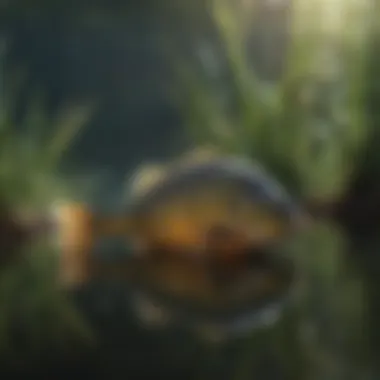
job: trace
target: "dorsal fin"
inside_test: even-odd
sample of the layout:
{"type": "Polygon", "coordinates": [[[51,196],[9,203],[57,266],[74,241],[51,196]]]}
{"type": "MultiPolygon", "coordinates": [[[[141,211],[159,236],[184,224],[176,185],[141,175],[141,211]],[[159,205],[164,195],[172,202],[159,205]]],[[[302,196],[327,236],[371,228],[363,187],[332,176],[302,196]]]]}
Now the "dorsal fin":
{"type": "Polygon", "coordinates": [[[191,165],[209,161],[213,159],[221,156],[221,153],[214,147],[205,146],[192,149],[173,161],[165,164],[160,164],[154,163],[142,165],[139,169],[137,169],[128,184],[129,194],[133,197],[143,195],[159,183],[173,169],[180,169],[191,165]]]}
{"type": "Polygon", "coordinates": [[[165,165],[159,164],[147,164],[142,166],[136,171],[131,180],[129,187],[129,192],[132,197],[139,196],[144,194],[150,190],[156,185],[166,176],[167,170],[165,165]]]}
{"type": "Polygon", "coordinates": [[[222,154],[216,147],[208,146],[201,146],[203,147],[198,147],[191,150],[182,155],[177,162],[177,166],[181,167],[210,161],[214,159],[222,156],[222,154]]]}

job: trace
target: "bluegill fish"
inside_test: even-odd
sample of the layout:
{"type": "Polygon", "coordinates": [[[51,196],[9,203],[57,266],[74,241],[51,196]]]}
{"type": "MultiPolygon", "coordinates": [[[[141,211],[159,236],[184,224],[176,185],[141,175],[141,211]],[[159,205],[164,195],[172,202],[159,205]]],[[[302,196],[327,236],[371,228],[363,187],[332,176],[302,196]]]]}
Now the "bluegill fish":
{"type": "Polygon", "coordinates": [[[265,311],[268,305],[274,304],[279,307],[289,288],[292,279],[287,265],[274,259],[268,248],[280,241],[296,228],[301,212],[279,185],[268,177],[260,168],[241,158],[207,155],[200,158],[189,158],[166,166],[154,165],[138,171],[130,186],[130,203],[121,217],[97,215],[81,204],[65,204],[58,208],[58,227],[61,250],[61,282],[76,285],[87,281],[97,273],[120,276],[132,286],[135,292],[132,303],[138,319],[145,325],[166,326],[175,320],[187,323],[202,336],[216,331],[236,335],[256,325],[271,319],[265,311]],[[97,239],[103,236],[121,236],[133,244],[135,255],[122,262],[114,263],[113,271],[108,271],[107,263],[98,261],[91,253],[97,239]]]}
{"type": "MultiPolygon", "coordinates": [[[[267,246],[280,240],[294,229],[300,215],[297,205],[288,197],[285,191],[259,168],[247,160],[237,157],[226,157],[215,154],[197,154],[188,156],[180,162],[164,166],[155,165],[138,172],[130,186],[132,195],[127,209],[120,217],[116,216],[107,217],[94,214],[91,210],[80,204],[62,204],[57,210],[61,247],[67,254],[62,256],[62,261],[82,269],[91,262],[90,253],[97,239],[106,236],[121,236],[133,244],[135,253],[150,254],[164,251],[166,256],[178,256],[204,259],[211,258],[230,264],[231,268],[250,250],[267,246]]],[[[73,269],[72,277],[81,278],[78,272],[76,276],[73,269]]]]}
{"type": "Polygon", "coordinates": [[[274,243],[282,238],[293,229],[299,215],[298,208],[277,183],[272,180],[258,167],[246,160],[236,157],[211,156],[200,160],[189,159],[165,168],[155,167],[133,182],[134,192],[127,210],[119,217],[103,217],[95,215],[81,205],[67,205],[60,209],[61,239],[64,249],[78,252],[66,255],[74,262],[74,256],[87,257],[96,239],[102,236],[123,236],[135,245],[135,252],[150,253],[164,252],[166,256],[188,256],[202,259],[211,256],[231,264],[253,247],[263,247],[274,243]]]}

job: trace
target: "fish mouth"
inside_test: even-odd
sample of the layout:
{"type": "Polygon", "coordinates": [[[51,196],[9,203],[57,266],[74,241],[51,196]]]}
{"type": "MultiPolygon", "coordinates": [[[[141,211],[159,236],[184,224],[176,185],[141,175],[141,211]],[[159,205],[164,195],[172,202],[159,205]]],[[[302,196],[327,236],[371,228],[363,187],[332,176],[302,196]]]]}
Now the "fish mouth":
{"type": "MultiPolygon", "coordinates": [[[[279,308],[287,302],[291,296],[295,277],[293,262],[288,258],[260,250],[252,252],[242,271],[228,281],[220,278],[215,279],[210,268],[204,267],[193,268],[194,272],[203,269],[204,283],[201,283],[201,278],[194,277],[192,286],[195,287],[186,292],[174,287],[169,286],[169,280],[161,277],[157,274],[161,271],[159,263],[147,267],[147,263],[136,264],[135,276],[132,280],[132,284],[139,293],[151,299],[157,304],[170,311],[183,321],[191,324],[208,323],[232,327],[237,326],[260,319],[260,315],[266,310],[279,308]]],[[[176,263],[170,271],[180,271],[183,264],[176,263]]],[[[162,262],[163,266],[168,264],[162,262]]]]}

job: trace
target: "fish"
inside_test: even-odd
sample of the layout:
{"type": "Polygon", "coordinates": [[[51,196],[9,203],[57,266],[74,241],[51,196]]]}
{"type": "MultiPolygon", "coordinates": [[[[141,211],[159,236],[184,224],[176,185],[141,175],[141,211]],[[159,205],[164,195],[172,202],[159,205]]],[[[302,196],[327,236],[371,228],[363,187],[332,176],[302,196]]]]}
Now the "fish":
{"type": "Polygon", "coordinates": [[[64,286],[80,286],[97,276],[118,277],[129,284],[132,290],[128,302],[139,322],[146,327],[165,328],[179,322],[191,328],[199,337],[210,341],[240,336],[256,326],[273,323],[279,315],[282,303],[290,289],[292,280],[288,262],[281,262],[272,249],[299,228],[303,213],[297,203],[259,166],[244,158],[198,151],[186,155],[180,160],[169,163],[145,165],[137,170],[127,185],[129,201],[120,215],[102,215],[94,213],[88,205],[72,202],[57,204],[55,213],[58,239],[61,251],[60,260],[60,280],[64,286]],[[104,237],[122,237],[132,245],[132,255],[111,264],[91,254],[98,240],[104,237]]]}
{"type": "Polygon", "coordinates": [[[94,214],[87,206],[76,203],[61,205],[56,212],[62,251],[67,253],[62,256],[62,268],[77,267],[77,271],[67,269],[67,282],[84,282],[89,275],[85,275],[86,269],[90,273],[91,252],[97,240],[103,237],[122,237],[132,244],[134,254],[145,256],[152,255],[197,260],[229,267],[231,272],[243,267],[247,253],[274,244],[292,232],[300,214],[298,206],[276,182],[266,175],[262,168],[246,159],[240,157],[196,152],[185,156],[182,160],[165,165],[156,164],[144,167],[133,176],[130,186],[130,201],[122,215],[109,217],[94,214]]]}

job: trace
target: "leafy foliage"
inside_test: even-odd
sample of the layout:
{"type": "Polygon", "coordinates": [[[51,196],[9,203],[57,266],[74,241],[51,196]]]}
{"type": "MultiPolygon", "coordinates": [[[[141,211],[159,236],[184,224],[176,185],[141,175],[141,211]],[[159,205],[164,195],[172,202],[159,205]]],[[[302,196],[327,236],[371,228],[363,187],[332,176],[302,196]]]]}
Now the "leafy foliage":
{"type": "MultiPolygon", "coordinates": [[[[41,350],[47,350],[64,347],[73,342],[91,342],[93,338],[92,333],[78,312],[60,289],[56,279],[57,254],[56,249],[49,239],[35,237],[34,242],[25,248],[25,259],[17,265],[4,269],[0,277],[0,354],[6,356],[16,354],[18,360],[32,357],[41,350]]],[[[17,94],[10,90],[3,94],[2,101],[0,132],[0,195],[11,209],[21,213],[46,214],[54,201],[59,197],[74,195],[74,184],[63,180],[59,174],[59,165],[63,154],[71,140],[75,137],[90,115],[90,109],[77,107],[66,110],[53,124],[46,115],[41,102],[38,97],[25,118],[26,125],[19,126],[14,124],[11,117],[17,94]]]]}
{"type": "Polygon", "coordinates": [[[286,66],[281,80],[277,83],[263,83],[254,73],[246,57],[244,35],[229,3],[225,1],[213,2],[212,14],[215,26],[224,44],[224,56],[232,81],[229,91],[233,100],[233,110],[229,113],[228,106],[221,99],[221,87],[211,85],[181,61],[178,77],[184,85],[185,90],[182,99],[183,110],[188,115],[189,129],[198,142],[218,145],[225,150],[246,154],[260,161],[292,191],[305,199],[312,198],[328,200],[339,198],[343,194],[364,150],[369,131],[364,103],[367,90],[366,69],[369,25],[368,20],[368,9],[353,21],[351,15],[361,9],[352,2],[346,2],[340,12],[352,27],[351,32],[343,32],[344,22],[338,31],[323,30],[321,20],[325,17],[323,3],[295,1],[293,5],[291,39],[286,66]]]}

